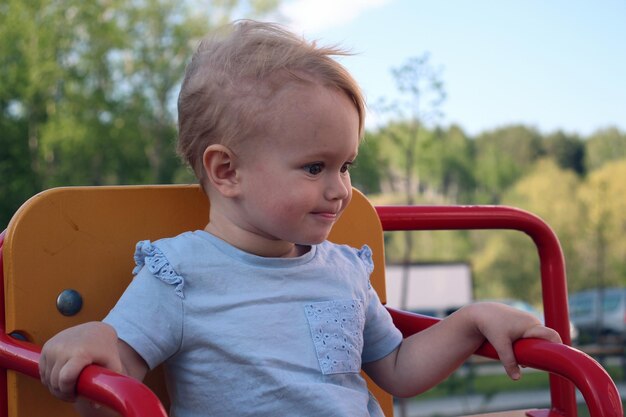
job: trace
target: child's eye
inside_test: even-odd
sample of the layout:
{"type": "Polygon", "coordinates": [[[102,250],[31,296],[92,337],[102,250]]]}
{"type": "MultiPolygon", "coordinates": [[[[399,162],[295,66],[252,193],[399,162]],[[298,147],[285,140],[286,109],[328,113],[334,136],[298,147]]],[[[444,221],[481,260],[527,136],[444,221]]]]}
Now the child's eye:
{"type": "Polygon", "coordinates": [[[341,173],[345,173],[349,171],[354,165],[353,162],[347,162],[341,167],[340,171],[341,173]]]}
{"type": "Polygon", "coordinates": [[[303,168],[308,174],[313,175],[317,175],[321,173],[324,167],[324,163],[311,163],[313,164],[308,164],[303,167],[303,168]]]}

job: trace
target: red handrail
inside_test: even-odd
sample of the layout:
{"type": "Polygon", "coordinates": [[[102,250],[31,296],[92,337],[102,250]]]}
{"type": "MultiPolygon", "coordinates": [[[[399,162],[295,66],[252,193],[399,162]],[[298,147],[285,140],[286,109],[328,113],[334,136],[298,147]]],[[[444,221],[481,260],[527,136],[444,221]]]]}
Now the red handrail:
{"type": "MultiPolygon", "coordinates": [[[[571,345],[571,337],[569,327],[565,265],[560,243],[551,228],[540,218],[523,210],[502,206],[377,206],[376,210],[380,218],[384,231],[419,230],[462,230],[505,229],[522,231],[531,237],[537,248],[541,266],[541,275],[542,293],[546,325],[554,329],[560,334],[564,344],[571,345]]],[[[561,377],[550,374],[550,388],[553,410],[565,412],[572,416],[577,416],[574,385],[561,377]]]]}
{"type": "MultiPolygon", "coordinates": [[[[520,364],[562,376],[575,385],[583,395],[591,417],[624,417],[623,409],[619,392],[607,372],[593,359],[585,353],[564,344],[553,343],[539,339],[522,339],[514,343],[514,351],[516,358],[520,364]]],[[[437,323],[440,319],[394,309],[387,307],[395,324],[402,332],[405,337],[409,336],[437,323]]],[[[485,343],[477,350],[476,354],[494,359],[499,359],[496,351],[489,343],[485,343]]],[[[549,415],[556,416],[573,416],[572,411],[577,412],[576,407],[572,410],[559,409],[553,406],[549,415]]]]}

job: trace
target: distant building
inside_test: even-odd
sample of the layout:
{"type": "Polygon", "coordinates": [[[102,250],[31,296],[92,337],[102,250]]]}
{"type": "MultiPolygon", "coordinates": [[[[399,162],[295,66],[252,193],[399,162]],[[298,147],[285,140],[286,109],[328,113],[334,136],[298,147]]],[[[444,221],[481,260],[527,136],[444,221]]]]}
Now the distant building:
{"type": "Polygon", "coordinates": [[[425,264],[410,264],[405,301],[406,305],[403,306],[403,266],[391,264],[386,266],[387,301],[387,306],[425,313],[437,316],[443,316],[447,310],[456,308],[473,301],[473,287],[471,266],[467,263],[429,263],[425,264]]]}

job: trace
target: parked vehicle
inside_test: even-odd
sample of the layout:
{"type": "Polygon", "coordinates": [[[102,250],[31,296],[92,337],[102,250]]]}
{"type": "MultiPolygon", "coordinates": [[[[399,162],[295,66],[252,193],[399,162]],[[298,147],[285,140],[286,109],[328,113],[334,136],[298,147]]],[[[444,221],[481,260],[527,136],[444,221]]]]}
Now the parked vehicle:
{"type": "Polygon", "coordinates": [[[588,341],[596,341],[600,338],[607,337],[619,338],[622,342],[626,337],[626,287],[614,287],[616,288],[592,289],[574,293],[569,296],[570,318],[578,328],[581,334],[581,339],[588,341]]]}

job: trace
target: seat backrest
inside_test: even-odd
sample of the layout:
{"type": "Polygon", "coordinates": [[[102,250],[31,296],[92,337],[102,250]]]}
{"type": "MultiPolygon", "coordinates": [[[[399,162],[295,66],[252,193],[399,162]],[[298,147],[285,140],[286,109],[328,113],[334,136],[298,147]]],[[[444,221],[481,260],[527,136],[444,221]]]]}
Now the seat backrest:
{"type": "MultiPolygon", "coordinates": [[[[6,332],[21,335],[31,342],[41,345],[60,330],[88,321],[102,319],[120,296],[132,278],[134,245],[140,240],[174,236],[184,231],[202,229],[208,221],[208,202],[200,187],[193,185],[155,186],[69,187],[48,190],[33,197],[21,207],[10,222],[3,245],[6,332]],[[57,297],[66,290],[75,290],[82,298],[82,308],[74,315],[63,315],[57,307],[57,297]]],[[[353,200],[331,233],[330,240],[358,247],[366,243],[372,248],[376,268],[371,281],[383,302],[386,298],[384,287],[384,251],[382,229],[377,214],[367,199],[355,189],[353,200]]],[[[70,405],[54,399],[37,380],[10,371],[7,377],[9,417],[66,416],[76,415],[70,405]]],[[[146,380],[167,406],[167,398],[159,369],[146,380]]],[[[393,413],[391,397],[376,387],[369,385],[389,417],[393,413]]]]}

